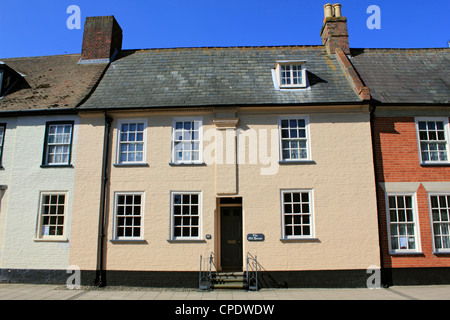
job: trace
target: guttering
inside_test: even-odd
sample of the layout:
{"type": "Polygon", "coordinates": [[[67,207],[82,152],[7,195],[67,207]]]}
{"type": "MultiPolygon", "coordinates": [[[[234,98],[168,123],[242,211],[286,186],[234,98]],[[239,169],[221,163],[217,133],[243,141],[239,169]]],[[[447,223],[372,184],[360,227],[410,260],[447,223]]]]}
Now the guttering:
{"type": "Polygon", "coordinates": [[[107,204],[107,190],[109,178],[108,176],[109,172],[108,168],[109,164],[108,160],[109,158],[109,150],[110,132],[111,124],[113,119],[105,112],[105,124],[104,131],[103,154],[102,164],[101,183],[101,189],[99,211],[99,224],[97,258],[97,264],[96,277],[95,284],[100,287],[106,286],[106,271],[104,267],[104,256],[105,234],[106,223],[105,220],[105,215],[107,204]]]}

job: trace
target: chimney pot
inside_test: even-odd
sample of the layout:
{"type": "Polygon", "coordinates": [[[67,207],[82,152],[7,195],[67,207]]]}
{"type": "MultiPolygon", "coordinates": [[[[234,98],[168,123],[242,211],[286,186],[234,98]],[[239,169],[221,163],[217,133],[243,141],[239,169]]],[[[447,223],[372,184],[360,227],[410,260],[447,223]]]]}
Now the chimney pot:
{"type": "Polygon", "coordinates": [[[341,4],[337,3],[336,4],[332,4],[334,5],[332,6],[334,10],[334,16],[338,18],[341,17],[341,4]]]}
{"type": "Polygon", "coordinates": [[[328,3],[324,5],[324,15],[325,19],[333,17],[332,3],[328,3]]]}

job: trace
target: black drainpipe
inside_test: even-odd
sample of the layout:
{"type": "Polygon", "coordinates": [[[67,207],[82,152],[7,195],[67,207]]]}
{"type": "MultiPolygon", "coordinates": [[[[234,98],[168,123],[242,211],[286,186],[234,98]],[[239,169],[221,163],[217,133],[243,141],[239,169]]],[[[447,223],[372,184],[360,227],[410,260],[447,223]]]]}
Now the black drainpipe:
{"type": "Polygon", "coordinates": [[[107,184],[109,180],[108,175],[109,144],[110,136],[110,132],[111,124],[113,119],[109,116],[105,110],[105,118],[104,137],[103,150],[102,173],[101,193],[100,198],[99,221],[99,226],[97,266],[95,284],[100,287],[106,286],[106,270],[104,270],[104,251],[105,229],[105,218],[107,194],[107,184]]]}
{"type": "Polygon", "coordinates": [[[377,216],[378,225],[379,243],[380,267],[381,285],[384,287],[388,287],[390,282],[386,273],[384,266],[383,254],[382,249],[382,239],[380,215],[379,209],[379,205],[378,200],[379,202],[380,196],[378,190],[379,181],[378,180],[377,173],[378,173],[376,161],[377,161],[376,153],[375,136],[375,129],[374,125],[376,105],[370,105],[370,116],[371,136],[372,144],[373,162],[375,183],[377,216]]]}

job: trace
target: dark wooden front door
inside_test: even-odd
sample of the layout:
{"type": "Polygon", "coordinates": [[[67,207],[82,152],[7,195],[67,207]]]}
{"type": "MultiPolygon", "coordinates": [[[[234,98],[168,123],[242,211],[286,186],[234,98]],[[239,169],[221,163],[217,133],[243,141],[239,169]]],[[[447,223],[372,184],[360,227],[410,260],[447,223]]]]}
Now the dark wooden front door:
{"type": "Polygon", "coordinates": [[[221,263],[222,269],[229,270],[242,270],[242,220],[242,207],[221,207],[221,220],[220,224],[221,234],[221,263]]]}

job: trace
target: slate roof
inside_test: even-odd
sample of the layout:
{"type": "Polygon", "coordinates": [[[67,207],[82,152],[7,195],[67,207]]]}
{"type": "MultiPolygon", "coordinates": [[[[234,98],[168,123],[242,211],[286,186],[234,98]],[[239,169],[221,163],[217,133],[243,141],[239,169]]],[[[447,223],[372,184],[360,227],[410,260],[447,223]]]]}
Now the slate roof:
{"type": "Polygon", "coordinates": [[[24,76],[20,82],[13,86],[11,91],[0,100],[0,114],[4,112],[34,110],[63,109],[73,109],[86,98],[100,78],[108,64],[90,64],[82,65],[78,64],[81,54],[64,55],[17,58],[0,59],[6,65],[24,76]]]}
{"type": "Polygon", "coordinates": [[[433,49],[351,49],[352,57],[351,61],[365,84],[369,87],[372,99],[375,104],[406,104],[410,103],[419,104],[448,104],[450,101],[450,48],[437,48],[433,49]]]}
{"type": "Polygon", "coordinates": [[[291,46],[287,47],[245,47],[152,49],[131,51],[123,51],[121,56],[113,62],[93,94],[79,109],[102,109],[171,107],[249,105],[312,104],[321,103],[355,103],[361,101],[348,82],[336,58],[327,54],[324,46],[291,46]],[[272,72],[278,60],[306,60],[310,89],[283,91],[275,89],[272,77],[272,72]]]}

